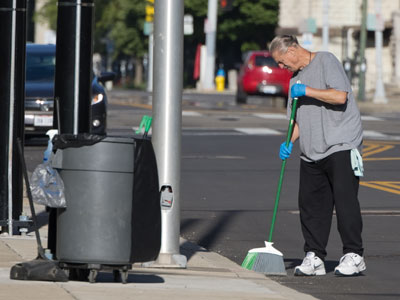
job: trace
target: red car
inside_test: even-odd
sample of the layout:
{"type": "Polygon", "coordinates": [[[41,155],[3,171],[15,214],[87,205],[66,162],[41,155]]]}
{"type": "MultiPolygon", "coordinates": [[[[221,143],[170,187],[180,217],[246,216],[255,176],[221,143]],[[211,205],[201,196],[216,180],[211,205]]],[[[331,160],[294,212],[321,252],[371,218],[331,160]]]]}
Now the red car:
{"type": "Polygon", "coordinates": [[[292,76],[291,72],[285,69],[281,69],[274,60],[268,51],[250,51],[247,55],[245,60],[239,71],[236,99],[236,103],[246,103],[247,95],[272,95],[286,97],[288,96],[289,81],[292,76]]]}

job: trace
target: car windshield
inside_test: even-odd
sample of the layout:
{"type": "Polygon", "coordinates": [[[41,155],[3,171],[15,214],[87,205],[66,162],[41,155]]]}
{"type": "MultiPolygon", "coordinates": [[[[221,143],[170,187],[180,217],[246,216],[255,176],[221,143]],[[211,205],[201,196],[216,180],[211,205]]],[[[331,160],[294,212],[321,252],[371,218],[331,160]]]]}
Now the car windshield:
{"type": "Polygon", "coordinates": [[[261,67],[263,66],[274,67],[278,67],[277,63],[274,60],[271,56],[255,56],[255,66],[261,67]]]}
{"type": "Polygon", "coordinates": [[[48,82],[54,80],[55,72],[55,54],[39,53],[27,53],[26,79],[27,81],[34,82],[48,82]]]}

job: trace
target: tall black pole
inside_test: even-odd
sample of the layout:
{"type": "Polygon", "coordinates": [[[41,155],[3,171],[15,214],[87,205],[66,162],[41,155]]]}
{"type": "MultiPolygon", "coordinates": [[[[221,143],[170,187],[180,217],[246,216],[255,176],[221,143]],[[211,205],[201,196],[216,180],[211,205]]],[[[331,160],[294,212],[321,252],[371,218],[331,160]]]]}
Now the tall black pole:
{"type": "MultiPolygon", "coordinates": [[[[58,7],[56,54],[55,101],[59,103],[59,108],[54,111],[60,113],[59,119],[60,133],[64,133],[75,134],[89,132],[90,126],[91,86],[92,76],[93,35],[94,13],[94,0],[58,0],[58,7]]],[[[55,126],[58,127],[58,117],[55,113],[55,126]]]]}
{"type": "Polygon", "coordinates": [[[25,62],[26,40],[26,0],[6,0],[0,2],[0,72],[1,76],[0,85],[0,222],[1,226],[8,226],[8,230],[11,236],[13,232],[13,220],[18,219],[22,211],[22,169],[20,161],[16,142],[18,138],[24,141],[24,110],[25,88],[25,62]]]}
{"type": "Polygon", "coordinates": [[[33,19],[34,17],[35,8],[36,4],[36,0],[28,0],[27,5],[27,41],[32,43],[34,42],[35,28],[35,23],[33,19]]]}

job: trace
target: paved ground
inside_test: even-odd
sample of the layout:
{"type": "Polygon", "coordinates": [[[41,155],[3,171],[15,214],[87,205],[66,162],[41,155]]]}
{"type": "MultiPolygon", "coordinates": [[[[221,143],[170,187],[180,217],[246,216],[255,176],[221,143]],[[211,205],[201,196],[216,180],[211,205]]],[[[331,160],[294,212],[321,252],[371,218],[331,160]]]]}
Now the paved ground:
{"type": "MultiPolygon", "coordinates": [[[[197,246],[184,240],[181,241],[181,251],[188,259],[188,265],[186,269],[165,269],[143,268],[136,264],[129,273],[127,284],[113,282],[112,273],[102,272],[97,276],[97,282],[92,284],[87,282],[77,281],[71,281],[64,283],[57,283],[38,281],[22,281],[9,279],[10,269],[14,264],[34,259],[37,253],[36,242],[31,232],[26,236],[0,237],[0,300],[65,300],[140,299],[189,299],[238,299],[288,299],[311,300],[315,298],[285,287],[257,273],[243,269],[231,261],[217,254],[197,246]]],[[[42,236],[46,236],[46,226],[41,229],[42,236]]],[[[46,244],[46,238],[43,238],[42,244],[46,244]]]]}
{"type": "MultiPolygon", "coordinates": [[[[168,297],[175,299],[185,299],[189,297],[196,299],[315,299],[278,284],[262,275],[242,269],[235,263],[217,254],[206,250],[183,240],[181,250],[189,259],[188,268],[184,270],[174,269],[144,269],[137,265],[130,273],[127,286],[114,282],[110,273],[101,273],[96,284],[72,281],[67,283],[56,283],[13,281],[9,280],[9,270],[12,265],[19,262],[33,259],[36,255],[35,240],[31,234],[26,237],[13,237],[1,236],[0,241],[0,299],[85,299],[164,299],[168,297]]],[[[185,93],[184,102],[187,112],[202,110],[211,106],[213,110],[225,111],[228,106],[233,110],[259,111],[259,100],[255,99],[253,103],[238,108],[232,102],[229,94],[223,96],[220,102],[197,105],[190,93],[185,93]]],[[[400,110],[395,102],[396,96],[390,95],[390,106],[370,103],[360,105],[361,111],[375,115],[382,113],[396,117],[400,110]]],[[[135,93],[128,101],[133,103],[139,108],[150,108],[150,103],[147,93],[135,93]]],[[[114,103],[126,100],[126,91],[114,91],[114,103]]],[[[268,111],[283,112],[278,102],[270,103],[266,106],[268,111]]],[[[46,245],[46,226],[40,229],[46,245]]],[[[42,220],[46,219],[45,211],[40,213],[42,220]]],[[[132,130],[127,123],[126,130],[132,130]]],[[[226,115],[227,121],[232,116],[226,115]]]]}

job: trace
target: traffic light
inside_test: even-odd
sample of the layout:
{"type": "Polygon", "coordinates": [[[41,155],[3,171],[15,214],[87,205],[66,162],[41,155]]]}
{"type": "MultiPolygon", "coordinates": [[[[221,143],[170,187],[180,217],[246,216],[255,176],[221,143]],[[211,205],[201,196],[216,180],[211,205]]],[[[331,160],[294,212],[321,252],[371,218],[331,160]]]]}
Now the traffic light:
{"type": "Polygon", "coordinates": [[[233,1],[235,0],[220,0],[220,7],[222,11],[229,11],[233,9],[233,1]]]}
{"type": "Polygon", "coordinates": [[[146,14],[145,21],[148,22],[153,22],[154,16],[154,0],[146,0],[146,4],[145,9],[146,14]]]}

